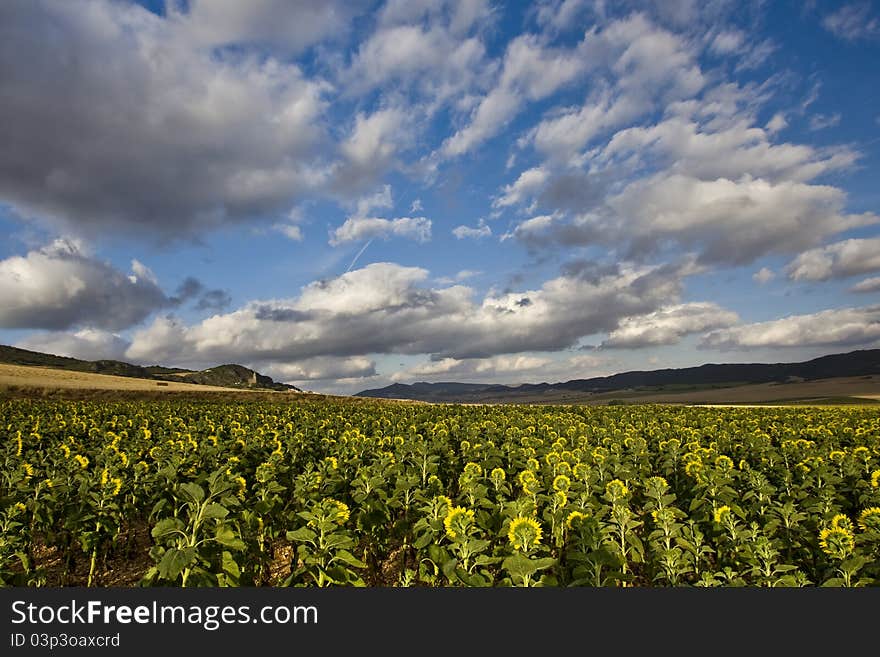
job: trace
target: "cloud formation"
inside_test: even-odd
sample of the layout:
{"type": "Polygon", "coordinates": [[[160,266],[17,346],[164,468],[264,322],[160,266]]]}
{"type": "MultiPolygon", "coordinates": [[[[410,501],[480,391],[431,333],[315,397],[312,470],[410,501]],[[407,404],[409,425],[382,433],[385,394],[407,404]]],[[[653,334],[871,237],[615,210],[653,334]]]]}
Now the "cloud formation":
{"type": "Polygon", "coordinates": [[[59,240],[46,247],[0,261],[0,328],[36,328],[56,331],[77,327],[86,327],[115,331],[137,325],[155,311],[167,305],[168,301],[150,270],[134,259],[131,264],[131,273],[125,274],[109,264],[85,254],[77,243],[67,240],[59,240]]]}
{"type": "Polygon", "coordinates": [[[868,238],[866,239],[850,239],[807,251],[799,255],[785,268],[790,280],[821,281],[880,271],[880,238],[868,238]]]}
{"type": "Polygon", "coordinates": [[[135,333],[127,355],[138,361],[226,361],[232,355],[248,361],[296,362],[320,356],[347,357],[375,353],[432,354],[432,358],[477,358],[534,351],[555,351],[575,345],[581,337],[615,329],[622,318],[653,312],[680,294],[682,269],[673,267],[621,268],[593,277],[559,277],[545,282],[540,288],[518,292],[491,293],[476,301],[473,289],[460,285],[434,288],[422,286],[429,276],[425,269],[376,262],[333,279],[311,283],[295,299],[254,302],[228,314],[215,315],[191,326],[169,317],[158,317],[152,325],[135,333]]]}
{"type": "Polygon", "coordinates": [[[710,332],[701,340],[704,347],[726,350],[758,348],[821,347],[850,348],[875,345],[880,339],[880,306],[870,306],[826,310],[810,314],[792,315],[779,319],[749,324],[710,332]]]}
{"type": "MultiPolygon", "coordinates": [[[[327,178],[326,163],[315,149],[324,137],[325,82],[307,79],[297,66],[226,49],[221,55],[201,48],[179,21],[164,19],[135,4],[90,0],[80,3],[61,3],[44,0],[11,0],[0,4],[0,77],[3,81],[0,99],[0,195],[26,216],[37,214],[66,232],[94,237],[103,233],[147,235],[152,239],[191,237],[224,223],[264,217],[283,210],[320,188],[327,178]]],[[[269,25],[269,5],[247,9],[241,3],[196,2],[187,23],[205,15],[209,39],[222,37],[226,28],[216,23],[227,4],[242,5],[236,12],[256,17],[254,37],[269,25]]]]}
{"type": "Polygon", "coordinates": [[[679,304],[661,309],[645,315],[621,319],[618,327],[609,334],[608,338],[601,343],[602,348],[640,348],[654,346],[677,344],[684,336],[713,329],[728,327],[739,322],[739,316],[735,313],[724,309],[712,302],[700,302],[696,303],[679,304]]]}

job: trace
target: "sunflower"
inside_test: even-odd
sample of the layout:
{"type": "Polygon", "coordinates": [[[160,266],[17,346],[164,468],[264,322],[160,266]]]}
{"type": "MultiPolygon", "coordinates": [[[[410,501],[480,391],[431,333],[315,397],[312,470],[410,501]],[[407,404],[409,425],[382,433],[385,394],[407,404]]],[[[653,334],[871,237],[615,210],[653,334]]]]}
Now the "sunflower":
{"type": "Polygon", "coordinates": [[[462,507],[450,507],[444,520],[444,526],[448,537],[453,540],[466,539],[474,521],[474,511],[462,507]]]}
{"type": "Polygon", "coordinates": [[[847,529],[836,527],[830,527],[821,530],[819,536],[819,544],[823,552],[832,557],[838,559],[844,559],[853,551],[855,543],[853,533],[847,529]]]}
{"type": "Polygon", "coordinates": [[[863,531],[867,531],[871,530],[876,531],[880,531],[880,507],[870,507],[863,510],[859,516],[858,521],[858,525],[863,531]]]}
{"type": "Polygon", "coordinates": [[[571,530],[580,525],[584,521],[589,517],[587,515],[579,511],[576,510],[569,513],[566,519],[565,523],[567,528],[571,530]]]}
{"type": "Polygon", "coordinates": [[[555,491],[560,492],[566,492],[570,489],[571,481],[569,477],[563,474],[559,474],[554,478],[552,486],[555,491]]]}
{"type": "Polygon", "coordinates": [[[614,479],[606,484],[606,494],[609,500],[613,503],[624,500],[629,493],[628,487],[619,479],[614,479]]]}
{"type": "Polygon", "coordinates": [[[527,551],[539,545],[542,535],[542,530],[538,521],[530,517],[517,517],[511,521],[508,533],[508,538],[512,546],[516,549],[522,551],[527,551]]]}
{"type": "Polygon", "coordinates": [[[334,499],[327,500],[335,507],[334,511],[335,515],[334,520],[337,524],[342,525],[350,518],[350,508],[344,503],[334,499]]]}
{"type": "Polygon", "coordinates": [[[719,524],[724,523],[730,515],[731,511],[731,507],[724,505],[715,510],[714,515],[714,521],[719,524]]]}
{"type": "Polygon", "coordinates": [[[831,528],[838,529],[842,529],[851,532],[853,531],[853,524],[849,517],[844,514],[837,514],[833,516],[830,524],[831,528]]]}

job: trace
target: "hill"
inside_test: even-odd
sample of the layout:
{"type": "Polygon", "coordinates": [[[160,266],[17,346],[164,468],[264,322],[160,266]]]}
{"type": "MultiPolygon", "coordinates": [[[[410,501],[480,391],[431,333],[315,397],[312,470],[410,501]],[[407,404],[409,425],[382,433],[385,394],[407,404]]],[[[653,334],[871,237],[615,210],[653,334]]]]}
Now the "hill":
{"type": "Polygon", "coordinates": [[[609,376],[570,380],[565,382],[514,385],[476,384],[450,382],[402,384],[398,383],[379,389],[365,390],[356,394],[363,397],[405,399],[449,403],[519,403],[552,402],[567,403],[596,399],[608,399],[610,395],[641,396],[690,392],[764,384],[788,384],[840,378],[880,375],[880,349],[829,355],[803,362],[790,363],[710,364],[695,367],[646,371],[630,371],[609,376]]]}
{"type": "Polygon", "coordinates": [[[200,371],[166,367],[155,365],[146,367],[135,365],[121,361],[109,360],[88,361],[27,350],[0,344],[0,363],[12,365],[49,368],[77,372],[111,375],[112,376],[241,389],[256,389],[282,391],[301,391],[293,385],[275,382],[272,378],[240,365],[234,364],[226,364],[200,371]]]}

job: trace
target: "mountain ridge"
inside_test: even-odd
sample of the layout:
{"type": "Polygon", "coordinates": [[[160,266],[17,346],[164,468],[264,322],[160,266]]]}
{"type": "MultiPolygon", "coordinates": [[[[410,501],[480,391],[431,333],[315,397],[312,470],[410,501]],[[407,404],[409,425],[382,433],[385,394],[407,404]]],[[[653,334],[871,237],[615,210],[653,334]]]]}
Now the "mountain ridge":
{"type": "Polygon", "coordinates": [[[271,378],[238,364],[224,364],[198,371],[157,365],[145,366],[136,365],[122,361],[105,359],[90,361],[29,350],[7,345],[0,345],[0,363],[15,365],[34,366],[73,371],[112,375],[125,377],[225,387],[237,389],[249,389],[302,392],[298,387],[292,385],[276,382],[271,378]]]}
{"type": "Polygon", "coordinates": [[[810,381],[829,378],[880,375],[880,349],[873,349],[826,355],[806,361],[791,363],[711,363],[685,368],[668,368],[656,370],[634,370],[601,377],[578,379],[555,383],[527,383],[516,385],[449,382],[417,382],[410,384],[396,383],[382,388],[365,390],[355,394],[359,397],[409,399],[418,401],[474,403],[487,400],[516,402],[528,397],[536,397],[554,393],[577,393],[586,396],[642,389],[667,392],[677,389],[706,389],[754,384],[785,383],[795,381],[810,381]]]}

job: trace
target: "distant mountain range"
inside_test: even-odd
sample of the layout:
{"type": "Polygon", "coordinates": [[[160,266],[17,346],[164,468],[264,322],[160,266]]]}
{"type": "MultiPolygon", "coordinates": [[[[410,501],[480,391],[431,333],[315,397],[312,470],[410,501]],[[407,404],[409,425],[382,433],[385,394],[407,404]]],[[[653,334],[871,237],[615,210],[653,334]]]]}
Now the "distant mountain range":
{"type": "Polygon", "coordinates": [[[258,389],[301,392],[300,388],[287,384],[275,382],[272,378],[240,365],[234,364],[225,364],[199,371],[159,366],[140,366],[121,361],[111,360],[88,361],[27,350],[10,346],[0,345],[0,363],[28,366],[46,367],[56,369],[129,377],[243,389],[258,389]]]}
{"type": "Polygon", "coordinates": [[[580,400],[598,396],[606,398],[610,395],[625,393],[673,393],[756,384],[787,383],[844,377],[880,375],[880,348],[825,356],[804,362],[793,363],[707,364],[696,367],[647,371],[633,371],[602,377],[571,380],[567,382],[511,385],[448,382],[403,384],[397,383],[380,389],[364,390],[355,396],[363,397],[412,400],[447,403],[531,403],[543,401],[580,400]]]}

